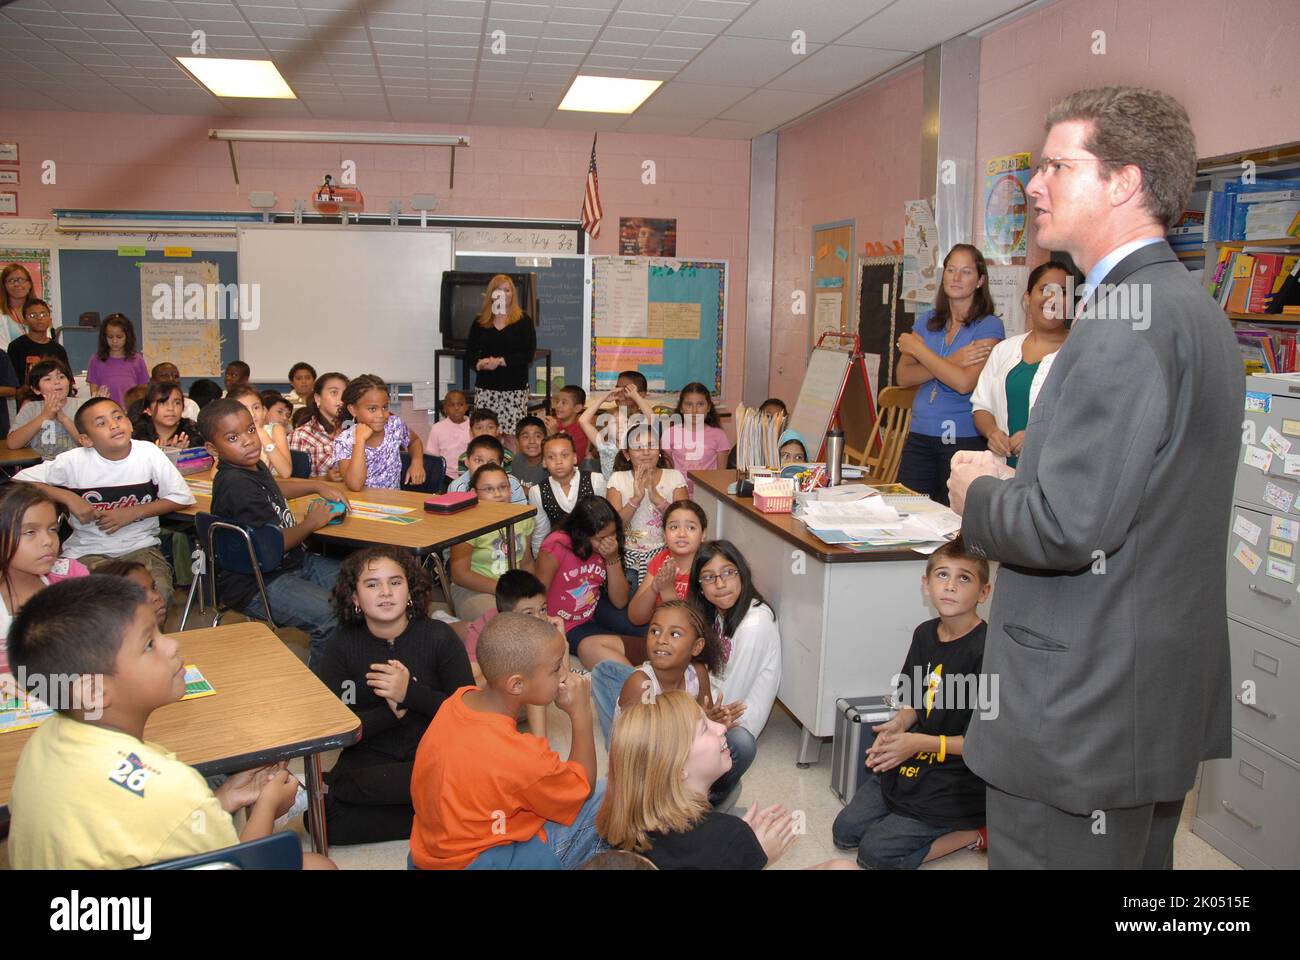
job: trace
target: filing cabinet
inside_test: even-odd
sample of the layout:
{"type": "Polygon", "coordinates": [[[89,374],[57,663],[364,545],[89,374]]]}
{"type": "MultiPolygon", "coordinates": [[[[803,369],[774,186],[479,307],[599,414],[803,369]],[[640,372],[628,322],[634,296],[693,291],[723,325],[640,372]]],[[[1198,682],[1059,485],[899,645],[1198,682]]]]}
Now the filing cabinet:
{"type": "Polygon", "coordinates": [[[1232,758],[1205,762],[1200,776],[1192,830],[1237,863],[1247,867],[1300,869],[1300,714],[1300,523],[1300,375],[1254,375],[1247,378],[1247,397],[1227,553],[1227,606],[1233,692],[1232,758]]]}

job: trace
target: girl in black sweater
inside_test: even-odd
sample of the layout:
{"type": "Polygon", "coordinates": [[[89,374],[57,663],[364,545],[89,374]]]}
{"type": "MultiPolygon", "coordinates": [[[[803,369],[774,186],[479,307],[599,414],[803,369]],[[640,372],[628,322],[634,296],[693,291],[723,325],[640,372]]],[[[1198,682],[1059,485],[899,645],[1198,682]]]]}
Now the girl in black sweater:
{"type": "Polygon", "coordinates": [[[382,544],[356,551],[343,562],[333,593],[333,605],[341,627],[327,643],[319,677],[362,721],[362,740],[343,751],[333,769],[326,776],[325,809],[329,839],[336,844],[367,843],[409,838],[414,813],[410,796],[410,777],[416,750],[428,724],[444,700],[459,687],[475,685],[466,648],[446,624],[428,617],[432,586],[429,576],[411,553],[382,544]]]}

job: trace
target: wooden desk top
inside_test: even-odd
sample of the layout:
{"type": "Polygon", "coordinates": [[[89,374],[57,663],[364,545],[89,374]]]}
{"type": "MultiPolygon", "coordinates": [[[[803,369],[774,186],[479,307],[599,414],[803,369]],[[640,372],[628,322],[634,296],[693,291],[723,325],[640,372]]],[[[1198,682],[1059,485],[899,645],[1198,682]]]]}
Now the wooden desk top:
{"type": "MultiPolygon", "coordinates": [[[[365,489],[359,492],[347,491],[343,484],[332,484],[350,500],[411,508],[412,512],[403,516],[415,518],[416,523],[402,524],[355,518],[349,514],[341,524],[325,526],[312,535],[342,541],[368,544],[381,543],[422,551],[439,549],[483,535],[500,528],[506,523],[536,516],[536,508],[530,505],[481,502],[461,512],[444,516],[426,512],[423,505],[429,494],[387,489],[365,489]]],[[[195,492],[196,504],[168,516],[190,516],[210,510],[211,496],[195,492]]],[[[289,501],[295,516],[302,519],[313,496],[289,501]]],[[[186,478],[196,480],[211,480],[215,472],[215,468],[186,478]]]]}
{"type": "Polygon", "coordinates": [[[21,448],[17,450],[12,450],[0,444],[0,465],[33,464],[41,462],[43,458],[39,452],[31,448],[21,448]]]}
{"type": "MultiPolygon", "coordinates": [[[[168,705],[154,712],[146,726],[145,739],[166,747],[184,762],[196,767],[206,776],[243,770],[277,761],[348,746],[360,738],[360,722],[263,623],[249,622],[179,633],[184,662],[196,665],[217,691],[215,695],[168,705]]],[[[0,735],[0,803],[7,807],[19,753],[37,728],[0,735]]]]}
{"type": "Polygon", "coordinates": [[[766,514],[756,509],[752,497],[738,497],[726,492],[729,485],[736,481],[737,470],[714,470],[710,471],[693,471],[689,474],[697,486],[703,486],[720,499],[727,502],[799,549],[827,563],[898,561],[903,560],[925,560],[924,556],[912,550],[893,547],[871,548],[864,552],[856,552],[842,546],[826,544],[808,531],[804,525],[790,514],[766,514]]]}

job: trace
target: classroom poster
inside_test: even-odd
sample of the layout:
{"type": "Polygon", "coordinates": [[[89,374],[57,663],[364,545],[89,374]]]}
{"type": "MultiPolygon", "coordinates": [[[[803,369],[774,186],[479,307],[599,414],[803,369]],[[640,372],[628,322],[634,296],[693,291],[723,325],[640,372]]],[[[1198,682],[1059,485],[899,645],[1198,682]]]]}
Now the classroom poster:
{"type": "Polygon", "coordinates": [[[725,263],[716,261],[690,261],[662,258],[593,257],[591,368],[590,390],[601,391],[613,388],[619,370],[637,369],[648,379],[651,390],[677,390],[690,381],[704,382],[715,393],[721,390],[723,330],[725,303],[725,263]]]}
{"type": "Polygon", "coordinates": [[[1025,319],[1022,296],[1028,281],[1028,268],[1024,266],[1015,266],[988,264],[988,281],[990,294],[994,301],[996,315],[1002,320],[1006,337],[1011,337],[1025,332],[1025,319]]]}
{"type": "Polygon", "coordinates": [[[986,164],[983,198],[984,222],[984,254],[990,263],[1023,264],[1027,253],[1028,225],[1027,185],[1032,176],[1030,152],[1020,152],[990,159],[986,164]]]}
{"type": "Polygon", "coordinates": [[[193,262],[143,262],[139,264],[140,286],[142,350],[154,362],[161,362],[162,357],[176,365],[184,377],[214,377],[222,374],[220,323],[221,311],[230,307],[223,300],[217,264],[205,261],[193,262]]]}
{"type": "MultiPolygon", "coordinates": [[[[814,295],[813,344],[817,343],[820,336],[825,333],[839,334],[845,332],[841,327],[841,318],[843,294],[840,290],[817,290],[814,295]]],[[[851,348],[851,343],[842,339],[836,338],[824,341],[823,346],[831,349],[846,350],[851,348]]]]}
{"type": "Polygon", "coordinates": [[[937,290],[938,265],[940,258],[937,233],[932,209],[929,199],[904,201],[905,212],[902,297],[907,312],[912,313],[928,308],[933,304],[937,290]]]}
{"type": "Polygon", "coordinates": [[[677,223],[676,219],[654,219],[638,217],[620,217],[619,254],[627,256],[676,257],[676,245],[677,223]]]}

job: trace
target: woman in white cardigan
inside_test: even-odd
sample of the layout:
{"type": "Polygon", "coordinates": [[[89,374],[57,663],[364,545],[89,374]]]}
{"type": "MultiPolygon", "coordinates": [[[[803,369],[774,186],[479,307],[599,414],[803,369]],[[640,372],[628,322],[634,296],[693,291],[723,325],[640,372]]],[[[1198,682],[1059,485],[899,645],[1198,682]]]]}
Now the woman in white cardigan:
{"type": "Polygon", "coordinates": [[[755,588],[749,567],[739,549],[725,539],[705,542],[696,554],[690,586],[690,598],[713,623],[723,647],[723,670],[713,681],[716,720],[727,725],[726,737],[732,758],[732,769],[713,785],[710,798],[716,807],[739,786],[740,779],[757,754],[756,740],[768,720],[781,680],[781,640],[775,614],[755,588]]]}
{"type": "Polygon", "coordinates": [[[1046,378],[1054,357],[1068,335],[1065,306],[1066,267],[1057,261],[1046,261],[1030,273],[1026,294],[1022,295],[1027,327],[1026,333],[1003,340],[994,347],[980,375],[971,400],[975,428],[987,439],[988,449],[1014,467],[1022,446],[1029,413],[1046,378]]]}

